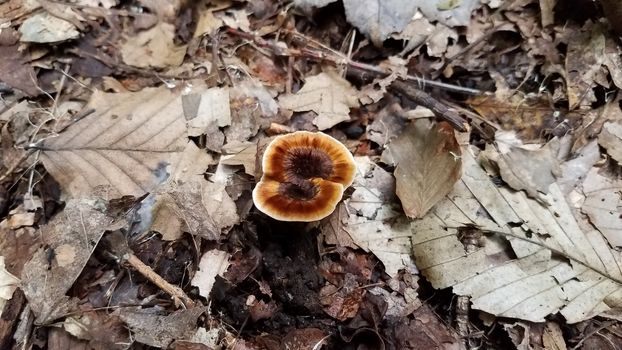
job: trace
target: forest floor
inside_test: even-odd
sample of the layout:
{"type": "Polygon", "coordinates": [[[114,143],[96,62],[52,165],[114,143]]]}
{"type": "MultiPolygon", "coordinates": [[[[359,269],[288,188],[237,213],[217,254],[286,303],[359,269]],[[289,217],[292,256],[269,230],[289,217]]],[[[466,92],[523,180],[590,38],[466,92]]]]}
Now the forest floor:
{"type": "Polygon", "coordinates": [[[613,1],[497,0],[306,0],[208,1],[156,0],[1,0],[0,5],[0,305],[0,349],[118,349],[235,350],[592,349],[622,349],[622,139],[622,76],[621,7],[613,1]],[[264,149],[277,137],[299,131],[324,132],[353,153],[357,173],[333,213],[316,222],[278,221],[254,203],[252,192],[262,173],[264,149]]]}

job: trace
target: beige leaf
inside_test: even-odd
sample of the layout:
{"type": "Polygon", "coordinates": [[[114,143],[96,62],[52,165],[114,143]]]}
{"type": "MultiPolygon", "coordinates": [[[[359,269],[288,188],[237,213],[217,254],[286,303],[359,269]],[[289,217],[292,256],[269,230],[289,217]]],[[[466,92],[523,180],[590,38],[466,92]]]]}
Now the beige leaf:
{"type": "Polygon", "coordinates": [[[151,309],[133,309],[125,308],[117,310],[114,314],[119,316],[128,326],[132,332],[136,341],[151,346],[159,348],[168,348],[169,344],[177,339],[191,339],[196,332],[198,318],[206,311],[206,307],[197,307],[190,309],[179,310],[167,315],[162,315],[160,308],[155,307],[151,309]]]}
{"type": "Polygon", "coordinates": [[[357,97],[357,91],[352,87],[348,81],[342,78],[333,72],[324,72],[314,76],[308,77],[304,86],[295,94],[288,94],[279,97],[279,105],[283,108],[295,111],[307,111],[311,110],[318,114],[313,123],[317,126],[319,130],[325,130],[343,121],[349,120],[349,108],[358,106],[357,97]]]}
{"type": "Polygon", "coordinates": [[[213,8],[205,8],[201,6],[198,6],[198,18],[196,28],[193,37],[196,38],[201,36],[205,34],[209,34],[223,25],[222,19],[215,17],[213,13],[216,10],[213,8]]]}
{"type": "Polygon", "coordinates": [[[405,219],[398,212],[393,209],[395,181],[391,175],[367,157],[356,157],[357,173],[353,185],[355,190],[351,198],[346,201],[347,211],[341,209],[335,213],[336,217],[324,223],[331,228],[324,233],[334,237],[327,237],[327,242],[335,238],[341,242],[352,244],[372,253],[383,263],[386,273],[395,277],[402,268],[412,272],[416,272],[416,268],[411,256],[410,228],[405,219]]]}
{"type": "Polygon", "coordinates": [[[622,123],[618,122],[606,122],[603,126],[602,130],[598,138],[598,143],[607,150],[607,152],[618,164],[622,164],[622,123]]]}
{"type": "Polygon", "coordinates": [[[427,120],[417,120],[412,124],[408,125],[400,135],[390,143],[387,150],[383,153],[382,158],[385,163],[395,164],[396,192],[402,203],[405,214],[413,219],[422,217],[440,200],[451,191],[454,184],[460,177],[461,168],[460,149],[452,128],[446,123],[434,124],[427,120]]]}
{"type": "Polygon", "coordinates": [[[42,12],[29,17],[23,22],[19,29],[20,35],[21,33],[20,41],[26,42],[43,43],[54,43],[77,38],[80,34],[72,23],[69,22],[52,15],[47,12],[42,12]]]}
{"type": "Polygon", "coordinates": [[[453,287],[455,294],[470,296],[473,307],[497,316],[517,318],[541,323],[547,315],[560,311],[569,323],[578,322],[620,306],[622,274],[620,267],[621,253],[610,248],[600,233],[590,228],[588,223],[577,221],[559,186],[555,182],[550,186],[546,198],[552,205],[546,208],[524,194],[493,185],[487,175],[476,162],[470,151],[463,153],[465,172],[453,191],[432,210],[431,214],[413,223],[413,251],[419,268],[435,288],[453,287]],[[478,227],[489,232],[502,232],[505,234],[477,235],[475,250],[466,254],[466,247],[460,240],[468,228],[478,227]],[[485,211],[490,218],[481,215],[485,211]],[[508,254],[510,248],[514,254],[508,254]]]}
{"type": "Polygon", "coordinates": [[[606,238],[611,245],[618,247],[622,246],[622,198],[620,194],[622,191],[622,181],[609,179],[598,174],[597,168],[593,168],[587,175],[583,184],[583,192],[586,197],[581,209],[585,213],[589,216],[590,220],[594,225],[606,238]]]}
{"type": "Polygon", "coordinates": [[[209,295],[215,282],[216,276],[222,276],[230,264],[229,262],[230,254],[224,251],[214,249],[203,254],[199,263],[199,268],[195,275],[191,281],[191,285],[199,288],[199,294],[209,300],[209,295]]]}
{"type": "Polygon", "coordinates": [[[80,120],[55,137],[48,138],[40,145],[43,164],[50,173],[71,197],[81,197],[95,193],[106,198],[116,198],[126,195],[140,196],[150,191],[165,179],[167,171],[174,170],[188,142],[180,98],[164,88],[155,88],[133,93],[109,93],[95,92],[87,108],[92,108],[95,112],[80,120]]]}
{"type": "Polygon", "coordinates": [[[198,148],[194,142],[188,142],[171,176],[171,181],[188,181],[194,178],[198,175],[204,174],[208,167],[216,163],[212,156],[204,150],[198,148]]]}
{"type": "Polygon", "coordinates": [[[37,324],[47,323],[67,313],[75,307],[75,301],[65,295],[81,272],[106,229],[112,229],[113,219],[105,213],[107,203],[99,199],[68,200],[62,213],[53,218],[50,222],[39,229],[39,234],[46,238],[47,247],[41,247],[25,265],[22,274],[22,289],[36,317],[37,324]]]}
{"type": "Polygon", "coordinates": [[[4,309],[5,302],[11,299],[14,291],[19,286],[20,280],[7,271],[5,266],[4,257],[0,255],[0,309],[4,309]]]}
{"type": "Polygon", "coordinates": [[[594,83],[599,83],[604,86],[609,86],[606,77],[607,73],[603,65],[606,59],[605,52],[605,48],[606,42],[602,26],[589,23],[579,30],[575,28],[568,28],[568,30],[574,30],[573,39],[568,42],[565,66],[567,85],[567,92],[570,109],[588,105],[597,100],[592,90],[594,83]]]}
{"type": "Polygon", "coordinates": [[[213,131],[218,131],[218,129],[227,126],[231,124],[231,116],[229,100],[229,90],[226,88],[212,88],[202,92],[194,93],[182,96],[182,103],[185,117],[187,118],[188,132],[189,136],[199,136],[203,134],[209,134],[213,131]]]}
{"type": "Polygon", "coordinates": [[[196,178],[185,182],[172,182],[158,188],[155,194],[154,220],[151,229],[162,233],[165,239],[173,240],[179,237],[183,231],[211,240],[218,240],[223,232],[239,222],[236,205],[226,192],[224,184],[219,182],[209,182],[201,177],[196,178]]]}
{"type": "Polygon", "coordinates": [[[127,38],[126,42],[122,44],[120,51],[122,56],[123,62],[132,66],[144,68],[165,68],[171,66],[179,66],[183,61],[187,47],[186,45],[178,46],[174,44],[175,30],[174,25],[164,22],[160,22],[148,30],[139,32],[136,36],[127,38]]]}
{"type": "Polygon", "coordinates": [[[257,155],[257,144],[250,142],[235,142],[224,145],[222,150],[224,154],[220,159],[220,163],[226,165],[243,165],[246,174],[253,176],[255,176],[256,161],[257,155]]]}
{"type": "Polygon", "coordinates": [[[487,146],[486,151],[481,153],[482,157],[495,164],[502,179],[512,188],[517,191],[524,190],[531,197],[540,201],[544,201],[543,196],[548,190],[549,185],[556,181],[554,175],[560,173],[559,163],[555,156],[556,152],[559,147],[559,140],[555,139],[538,149],[529,149],[525,147],[516,147],[505,144],[504,147],[508,147],[508,151],[504,153],[499,152],[492,147],[487,146]]]}

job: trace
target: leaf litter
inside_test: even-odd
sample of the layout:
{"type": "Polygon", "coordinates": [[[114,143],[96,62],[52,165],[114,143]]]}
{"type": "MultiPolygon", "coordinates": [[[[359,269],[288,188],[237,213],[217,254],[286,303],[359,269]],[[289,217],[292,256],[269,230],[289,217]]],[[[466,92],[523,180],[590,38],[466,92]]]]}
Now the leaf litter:
{"type": "MultiPolygon", "coordinates": [[[[558,348],[604,348],[601,338],[619,344],[620,234],[620,50],[609,15],[594,3],[571,5],[546,1],[463,1],[413,2],[295,1],[293,5],[273,1],[189,3],[86,1],[68,4],[11,0],[0,5],[1,102],[0,107],[0,246],[3,312],[12,317],[0,326],[0,347],[65,348],[82,347],[118,349],[146,346],[181,349],[281,349],[558,348]],[[358,170],[354,183],[332,215],[317,223],[280,223],[254,210],[251,191],[261,172],[261,155],[272,136],[297,130],[322,131],[341,141],[354,155],[358,170]]],[[[616,8],[604,0],[601,8],[616,8]]]]}

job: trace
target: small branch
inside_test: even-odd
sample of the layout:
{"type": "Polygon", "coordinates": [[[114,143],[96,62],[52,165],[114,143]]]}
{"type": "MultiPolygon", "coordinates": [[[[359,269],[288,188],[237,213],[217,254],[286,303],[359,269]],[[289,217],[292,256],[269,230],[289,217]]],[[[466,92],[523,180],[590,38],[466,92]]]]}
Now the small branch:
{"type": "Polygon", "coordinates": [[[173,298],[177,304],[180,300],[187,309],[191,308],[195,306],[194,301],[189,298],[182,289],[169,283],[156,273],[152,268],[145,264],[136,256],[132,253],[128,253],[122,258],[131,266],[141,274],[165,292],[173,297],[173,298]]]}
{"type": "MultiPolygon", "coordinates": [[[[257,46],[264,47],[269,49],[279,56],[288,56],[301,57],[322,62],[329,62],[337,66],[347,65],[349,71],[352,68],[367,71],[378,77],[384,77],[390,75],[389,71],[381,67],[352,60],[344,54],[316,43],[316,46],[321,46],[323,50],[302,47],[301,49],[291,48],[273,41],[267,40],[261,37],[232,28],[227,28],[226,32],[254,42],[257,46]]],[[[410,75],[404,77],[405,80],[414,82],[422,86],[436,87],[447,91],[451,91],[464,94],[479,95],[483,92],[478,90],[426,79],[410,75]]],[[[290,34],[294,34],[300,36],[298,33],[291,32],[290,34]]]]}
{"type": "Polygon", "coordinates": [[[467,121],[459,114],[457,110],[446,105],[433,97],[429,94],[402,81],[394,81],[390,88],[395,90],[416,103],[429,109],[438,117],[446,121],[450,124],[457,130],[464,132],[467,130],[467,121]]]}

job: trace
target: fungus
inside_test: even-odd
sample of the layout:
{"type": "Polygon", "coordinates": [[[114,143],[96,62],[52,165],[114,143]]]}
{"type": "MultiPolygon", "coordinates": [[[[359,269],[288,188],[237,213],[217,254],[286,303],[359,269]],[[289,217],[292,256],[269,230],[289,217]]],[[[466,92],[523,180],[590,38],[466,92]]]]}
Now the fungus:
{"type": "Polygon", "coordinates": [[[331,214],[342,197],[344,190],[352,184],[356,170],[353,156],[344,145],[335,139],[321,132],[314,133],[305,131],[300,131],[276,137],[267,147],[262,160],[263,175],[253,191],[253,202],[260,211],[275,219],[283,221],[298,221],[307,222],[319,220],[331,214]]]}

